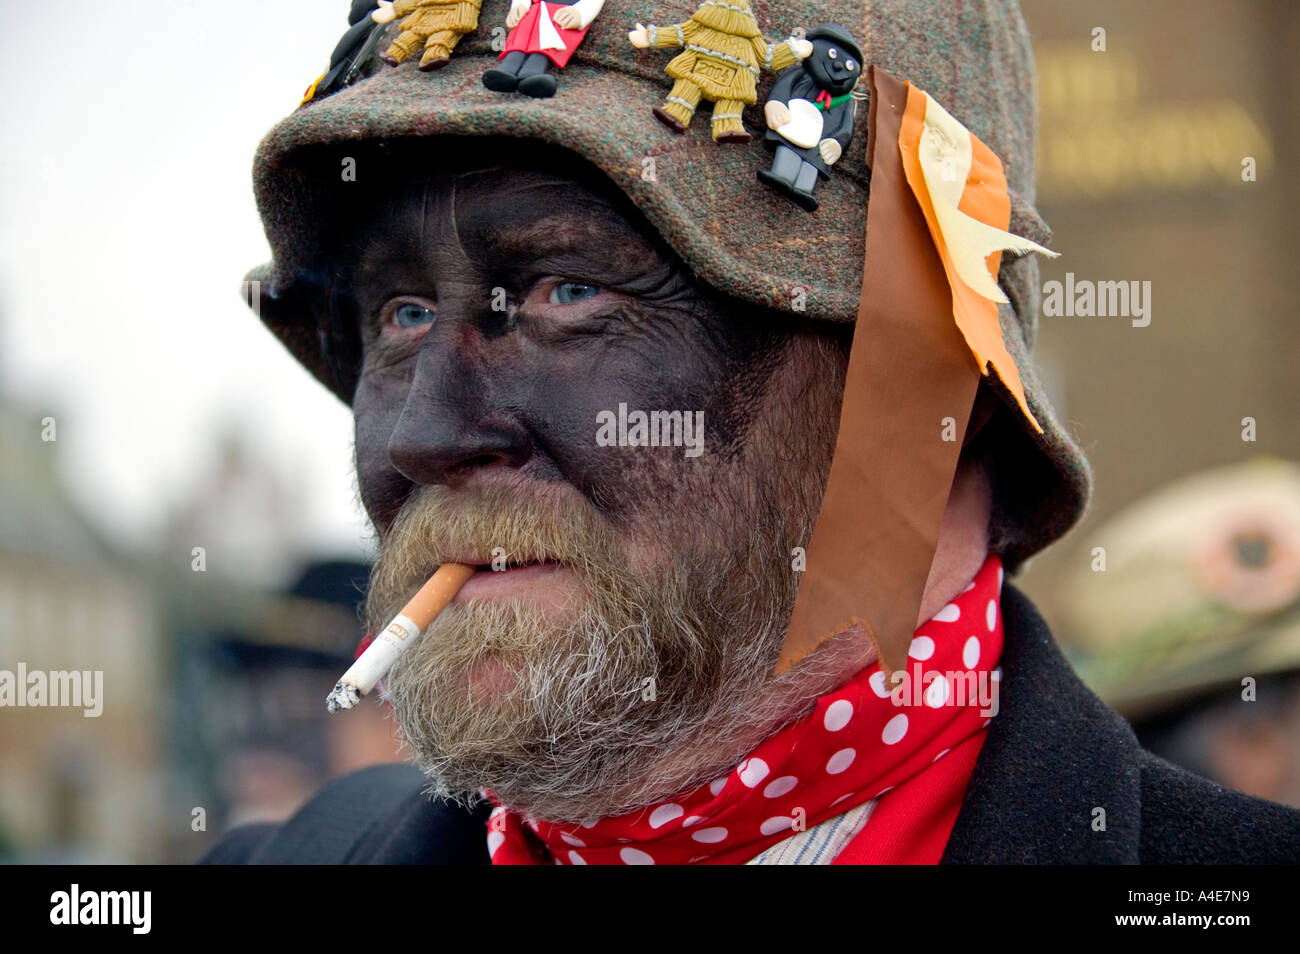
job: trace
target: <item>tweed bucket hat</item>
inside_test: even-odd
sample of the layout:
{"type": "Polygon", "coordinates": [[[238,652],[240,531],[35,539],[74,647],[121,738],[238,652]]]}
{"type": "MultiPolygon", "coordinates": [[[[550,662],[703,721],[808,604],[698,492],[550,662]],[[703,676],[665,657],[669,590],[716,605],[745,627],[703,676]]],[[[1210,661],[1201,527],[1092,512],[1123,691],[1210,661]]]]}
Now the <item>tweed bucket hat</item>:
{"type": "MultiPolygon", "coordinates": [[[[665,50],[632,48],[627,32],[638,23],[669,27],[692,16],[696,3],[607,1],[563,71],[553,98],[539,99],[485,89],[481,75],[498,62],[509,0],[483,0],[477,29],[462,36],[443,69],[420,71],[417,55],[394,68],[378,56],[401,29],[396,23],[375,27],[371,42],[362,47],[372,2],[356,0],[346,47],[364,53],[355,63],[335,62],[310,99],[273,128],[256,151],[254,190],[274,259],[247,275],[262,319],[300,361],[342,400],[350,403],[358,368],[331,358],[336,335],[323,314],[316,272],[323,221],[343,189],[337,162],[320,162],[321,150],[430,137],[506,137],[536,140],[572,151],[599,168],[633,203],[701,281],[744,302],[827,322],[852,323],[873,276],[863,274],[869,172],[866,161],[866,109],[857,109],[855,136],[819,194],[820,208],[808,214],[755,181],[755,170],[766,165],[762,104],[774,74],[760,76],[757,105],[745,107],[742,123],[756,138],[746,146],[713,142],[706,103],[683,134],[675,135],[651,114],[671,87],[665,50]]],[[[896,0],[755,3],[752,10],[763,35],[774,43],[828,21],[842,25],[856,38],[867,61],[926,91],[1000,157],[1005,167],[1012,233],[1046,244],[1051,234],[1034,208],[1035,86],[1029,36],[1015,2],[896,0]]],[[[997,282],[1010,301],[998,313],[1004,345],[1020,370],[1028,406],[1043,429],[1039,433],[1018,414],[1003,415],[995,464],[996,509],[1011,531],[998,548],[1009,569],[1064,534],[1081,517],[1090,492],[1087,460],[1054,414],[1030,360],[1040,304],[1035,256],[1003,256],[997,282]]],[[[993,377],[990,382],[1012,410],[1016,402],[993,377]]]]}

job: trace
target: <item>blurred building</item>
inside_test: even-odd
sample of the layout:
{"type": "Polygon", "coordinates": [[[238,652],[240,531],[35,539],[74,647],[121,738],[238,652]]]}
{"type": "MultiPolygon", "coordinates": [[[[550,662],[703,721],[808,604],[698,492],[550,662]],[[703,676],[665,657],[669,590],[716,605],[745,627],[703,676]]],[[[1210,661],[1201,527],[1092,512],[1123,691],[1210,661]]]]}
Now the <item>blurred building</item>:
{"type": "MultiPolygon", "coordinates": [[[[1095,466],[1096,492],[1083,534],[1140,496],[1182,475],[1264,454],[1300,460],[1300,375],[1295,372],[1300,335],[1292,283],[1296,222],[1300,220],[1300,184],[1292,173],[1300,139],[1296,101],[1300,93],[1300,5],[1282,0],[1097,0],[1088,4],[1021,0],[1034,43],[1039,77],[1040,125],[1038,202],[1061,258],[1041,261],[1042,281],[1150,281],[1151,322],[1140,328],[1124,317],[1042,316],[1036,352],[1054,391],[1054,400],[1095,466]],[[1243,440],[1246,417],[1254,422],[1253,440],[1243,440]]],[[[1034,560],[1024,578],[1024,586],[1051,619],[1059,574],[1088,562],[1078,533],[1034,560]]]]}
{"type": "Polygon", "coordinates": [[[102,671],[102,713],[88,719],[83,708],[0,707],[0,852],[45,861],[156,861],[154,829],[165,809],[161,785],[167,662],[166,647],[150,585],[140,566],[106,542],[63,493],[56,471],[59,420],[18,404],[0,400],[0,643],[0,668],[14,673],[21,663],[30,671],[102,671]]]}
{"type": "Polygon", "coordinates": [[[288,582],[301,558],[298,551],[303,532],[300,498],[268,461],[260,458],[234,424],[228,423],[219,428],[211,440],[211,458],[200,478],[186,488],[183,496],[172,503],[158,538],[158,552],[164,563],[201,545],[204,559],[221,576],[263,588],[288,582]]]}
{"type": "Polygon", "coordinates": [[[217,442],[213,468],[173,510],[156,553],[132,556],[111,545],[63,491],[58,472],[59,430],[64,421],[0,398],[0,665],[0,671],[102,671],[102,712],[87,718],[84,708],[0,707],[0,858],[53,862],[191,862],[222,829],[242,821],[284,819],[331,776],[398,756],[392,722],[376,699],[335,720],[326,716],[324,697],[351,660],[363,630],[357,613],[369,567],[353,561],[303,560],[292,506],[265,466],[232,436],[217,442]]]}

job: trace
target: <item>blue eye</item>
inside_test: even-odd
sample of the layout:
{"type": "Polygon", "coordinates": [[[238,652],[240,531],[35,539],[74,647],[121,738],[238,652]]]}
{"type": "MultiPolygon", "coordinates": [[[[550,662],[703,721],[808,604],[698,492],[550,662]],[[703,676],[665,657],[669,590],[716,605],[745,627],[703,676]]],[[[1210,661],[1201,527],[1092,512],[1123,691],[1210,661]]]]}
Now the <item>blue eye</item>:
{"type": "Polygon", "coordinates": [[[602,289],[597,286],[574,282],[561,282],[552,289],[548,301],[552,304],[569,304],[598,295],[602,289]]]}
{"type": "Polygon", "coordinates": [[[436,319],[436,313],[430,309],[414,303],[406,303],[397,307],[394,313],[394,322],[398,327],[409,328],[431,323],[436,319]]]}

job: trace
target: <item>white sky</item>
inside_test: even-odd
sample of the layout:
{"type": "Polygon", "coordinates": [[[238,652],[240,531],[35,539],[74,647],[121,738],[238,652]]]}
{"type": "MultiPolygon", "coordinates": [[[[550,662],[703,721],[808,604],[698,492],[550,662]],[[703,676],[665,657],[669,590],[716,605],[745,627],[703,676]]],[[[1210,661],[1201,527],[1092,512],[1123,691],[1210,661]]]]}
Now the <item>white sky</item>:
{"type": "Polygon", "coordinates": [[[0,391],[57,417],[61,467],[72,493],[97,521],[131,544],[147,543],[170,501],[181,498],[212,462],[212,437],[222,422],[233,421],[275,468],[300,484],[312,546],[344,554],[359,547],[364,525],[353,504],[350,418],[347,410],[295,363],[239,299],[239,283],[247,269],[270,258],[253,203],[250,162],[261,135],[296,106],[307,84],[324,70],[334,44],[347,28],[348,0],[63,0],[47,3],[5,1],[0,71],[0,391]]]}

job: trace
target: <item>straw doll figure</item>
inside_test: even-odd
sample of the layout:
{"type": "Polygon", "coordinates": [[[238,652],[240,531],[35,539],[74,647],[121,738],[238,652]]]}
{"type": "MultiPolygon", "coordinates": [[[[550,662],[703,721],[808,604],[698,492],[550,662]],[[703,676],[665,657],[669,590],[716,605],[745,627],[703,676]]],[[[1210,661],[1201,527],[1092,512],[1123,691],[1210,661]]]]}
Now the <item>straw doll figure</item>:
{"type": "Polygon", "coordinates": [[[794,65],[811,53],[811,43],[793,37],[776,44],[769,43],[761,34],[748,0],[705,0],[685,22],[663,27],[638,24],[629,34],[629,42],[636,48],[684,48],[664,69],[676,81],[663,105],[653,108],[655,116],[676,133],[685,133],[702,98],[713,103],[712,136],[717,143],[746,143],[752,138],[742,125],[742,108],[756,103],[756,83],[761,70],[781,70],[794,65]]]}
{"type": "Polygon", "coordinates": [[[387,63],[396,67],[423,48],[419,69],[426,72],[440,68],[448,63],[452,51],[462,35],[474,31],[478,24],[481,0],[379,0],[379,6],[371,15],[376,23],[387,24],[402,16],[400,34],[380,56],[387,63]]]}

